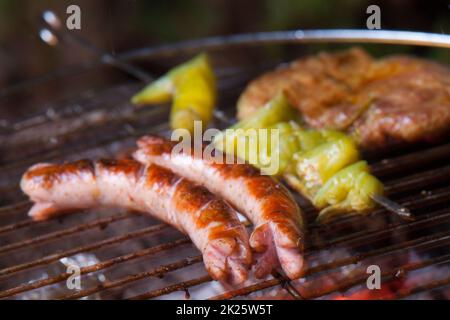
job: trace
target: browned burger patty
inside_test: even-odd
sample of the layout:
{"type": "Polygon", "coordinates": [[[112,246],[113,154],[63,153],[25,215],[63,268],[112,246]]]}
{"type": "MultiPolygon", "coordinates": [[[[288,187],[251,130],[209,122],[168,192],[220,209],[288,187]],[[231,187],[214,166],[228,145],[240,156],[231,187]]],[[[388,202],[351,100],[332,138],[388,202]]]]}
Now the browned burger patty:
{"type": "Polygon", "coordinates": [[[250,83],[239,99],[238,106],[238,118],[243,120],[281,91],[284,91],[291,104],[300,110],[305,124],[314,128],[325,128],[346,130],[354,135],[361,146],[369,149],[383,146],[392,141],[401,142],[411,142],[431,140],[447,132],[450,128],[450,68],[427,60],[404,56],[393,56],[378,60],[374,59],[361,49],[355,48],[337,53],[323,53],[294,61],[288,65],[262,75],[250,83]]]}

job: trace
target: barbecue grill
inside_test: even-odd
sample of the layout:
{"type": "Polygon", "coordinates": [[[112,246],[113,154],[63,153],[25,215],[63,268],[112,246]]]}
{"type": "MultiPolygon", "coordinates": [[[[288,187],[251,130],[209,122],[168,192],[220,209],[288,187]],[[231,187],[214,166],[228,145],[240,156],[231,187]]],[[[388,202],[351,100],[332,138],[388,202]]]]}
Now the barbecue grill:
{"type": "MultiPolygon", "coordinates": [[[[21,192],[18,183],[27,167],[37,162],[125,156],[134,148],[136,138],[147,133],[168,134],[168,105],[136,109],[130,105],[129,98],[143,85],[127,78],[119,78],[107,58],[76,67],[57,71],[37,79],[0,90],[1,103],[8,106],[17,101],[26,106],[14,115],[5,116],[0,126],[0,298],[7,299],[152,299],[231,299],[235,298],[314,299],[450,299],[450,185],[450,143],[423,145],[386,151],[383,156],[373,155],[368,158],[374,173],[385,183],[389,197],[412,211],[415,221],[405,221],[384,209],[377,209],[368,216],[348,216],[322,226],[314,222],[316,211],[305,199],[295,194],[309,221],[306,255],[308,266],[305,277],[291,282],[279,272],[264,280],[251,279],[239,288],[227,288],[212,280],[204,269],[201,256],[188,239],[176,230],[147,216],[120,210],[93,210],[80,212],[49,221],[35,222],[25,216],[31,204],[21,192]],[[367,267],[376,265],[381,269],[381,289],[367,289],[367,267]],[[66,266],[72,262],[81,267],[80,289],[68,289],[67,282],[73,276],[66,266]],[[92,88],[87,86],[89,77],[105,73],[116,75],[114,82],[92,88]],[[37,104],[29,97],[43,88],[51,93],[47,100],[37,104]],[[70,91],[51,91],[61,83],[70,84],[70,91]]],[[[268,46],[283,47],[312,37],[316,41],[331,41],[322,33],[295,32],[252,34],[192,41],[172,45],[136,50],[116,57],[149,67],[170,63],[191,53],[205,49],[211,50],[218,79],[220,97],[214,125],[222,129],[233,122],[234,103],[247,82],[258,74],[301,53],[301,45],[282,57],[271,55],[268,46]]],[[[356,33],[346,41],[402,43],[356,33]]],[[[419,45],[431,45],[433,38],[429,36],[430,42],[408,39],[419,45]]]]}

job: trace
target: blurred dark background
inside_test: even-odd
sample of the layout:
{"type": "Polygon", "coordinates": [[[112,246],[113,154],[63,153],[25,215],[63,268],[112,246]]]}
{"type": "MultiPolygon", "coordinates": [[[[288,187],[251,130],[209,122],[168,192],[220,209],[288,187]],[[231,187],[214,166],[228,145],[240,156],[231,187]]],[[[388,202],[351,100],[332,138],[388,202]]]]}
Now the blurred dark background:
{"type": "MultiPolygon", "coordinates": [[[[371,4],[378,4],[381,9],[381,29],[395,29],[427,31],[441,33],[450,33],[450,1],[396,0],[387,1],[357,0],[213,0],[178,0],[164,1],[150,0],[146,1],[130,0],[52,0],[0,0],[0,89],[48,74],[53,71],[76,66],[87,61],[95,61],[96,57],[90,53],[77,47],[67,46],[49,47],[38,38],[38,31],[41,26],[40,15],[46,9],[54,10],[61,18],[66,19],[66,7],[76,3],[81,9],[81,29],[73,32],[88,39],[106,51],[114,54],[141,47],[173,42],[181,40],[216,35],[224,35],[245,32],[295,29],[332,28],[366,28],[366,8],[371,4]]],[[[420,54],[446,63],[450,62],[448,50],[399,46],[379,46],[366,46],[372,54],[379,55],[394,52],[406,52],[420,54]]],[[[12,114],[20,115],[20,104],[25,98],[33,102],[46,101],[46,95],[42,92],[41,97],[35,95],[24,97],[24,91],[18,90],[22,98],[9,96],[3,99],[0,91],[0,109],[8,108],[12,114]]],[[[89,80],[92,84],[122,81],[123,74],[113,71],[94,73],[89,80]]],[[[319,49],[334,49],[328,45],[309,45],[289,52],[291,57],[301,53],[315,52],[319,49]]],[[[63,81],[47,90],[64,90],[67,86],[80,86],[80,81],[73,81],[69,83],[63,81]]],[[[160,70],[164,69],[164,62],[160,70]]]]}

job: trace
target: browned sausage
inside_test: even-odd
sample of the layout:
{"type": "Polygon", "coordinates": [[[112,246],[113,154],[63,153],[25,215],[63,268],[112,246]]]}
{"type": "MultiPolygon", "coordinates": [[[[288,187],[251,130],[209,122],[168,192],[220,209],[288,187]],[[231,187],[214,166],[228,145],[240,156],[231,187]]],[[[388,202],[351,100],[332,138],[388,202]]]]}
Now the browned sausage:
{"type": "Polygon", "coordinates": [[[214,279],[236,284],[243,282],[247,277],[247,270],[251,263],[251,253],[245,228],[238,219],[237,214],[230,206],[204,188],[176,175],[170,171],[156,165],[145,166],[134,160],[102,160],[93,162],[86,160],[63,164],[39,164],[30,168],[22,177],[21,188],[35,203],[28,214],[37,220],[43,220],[68,210],[98,207],[122,207],[149,213],[187,234],[202,253],[206,268],[214,279]]]}
{"type": "Polygon", "coordinates": [[[250,246],[259,253],[254,273],[258,277],[263,277],[270,273],[274,268],[280,265],[288,276],[292,279],[301,277],[304,267],[303,253],[304,238],[304,225],[301,211],[287,189],[271,177],[260,174],[259,170],[247,164],[225,164],[212,161],[189,151],[173,152],[174,143],[159,137],[147,136],[138,140],[139,149],[134,154],[135,159],[143,163],[154,163],[169,169],[189,179],[205,186],[212,192],[222,197],[249,218],[255,227],[250,239],[250,246]]]}

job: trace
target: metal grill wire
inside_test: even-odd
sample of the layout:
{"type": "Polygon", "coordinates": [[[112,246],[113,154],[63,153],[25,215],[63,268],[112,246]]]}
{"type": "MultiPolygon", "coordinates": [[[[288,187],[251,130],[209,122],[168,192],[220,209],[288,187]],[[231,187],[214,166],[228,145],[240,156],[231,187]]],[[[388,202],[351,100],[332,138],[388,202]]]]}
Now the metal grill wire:
{"type": "MultiPolygon", "coordinates": [[[[411,209],[418,219],[411,222],[404,222],[380,208],[369,216],[343,218],[325,226],[318,225],[313,222],[315,211],[303,198],[297,197],[310,222],[306,256],[309,266],[305,278],[289,282],[279,274],[264,280],[252,280],[239,288],[225,288],[212,281],[203,268],[201,257],[189,240],[175,230],[148,217],[118,210],[92,210],[49,221],[34,222],[25,217],[30,204],[20,192],[18,182],[23,171],[31,164],[43,161],[59,161],[83,158],[114,157],[133,148],[136,137],[151,132],[167,135],[167,105],[137,110],[128,104],[129,97],[140,87],[132,82],[94,91],[73,92],[74,99],[44,104],[44,109],[12,121],[0,131],[2,156],[0,160],[1,191],[4,196],[0,201],[0,298],[26,299],[33,298],[75,299],[88,297],[92,299],[117,298],[141,299],[160,298],[200,298],[223,299],[250,297],[283,298],[297,299],[330,298],[360,290],[367,278],[366,267],[374,263],[382,267],[383,285],[395,281],[404,283],[388,298],[433,298],[437,295],[449,296],[449,257],[450,189],[447,182],[450,176],[450,144],[393,152],[385,159],[376,159],[371,163],[373,172],[385,182],[390,197],[411,209]],[[65,282],[70,276],[62,262],[67,256],[86,260],[81,270],[81,290],[68,290],[65,282]]],[[[215,120],[218,127],[225,127],[232,119],[234,109],[230,108],[246,82],[272,63],[255,64],[255,68],[224,67],[218,71],[223,117],[215,120]]]]}

